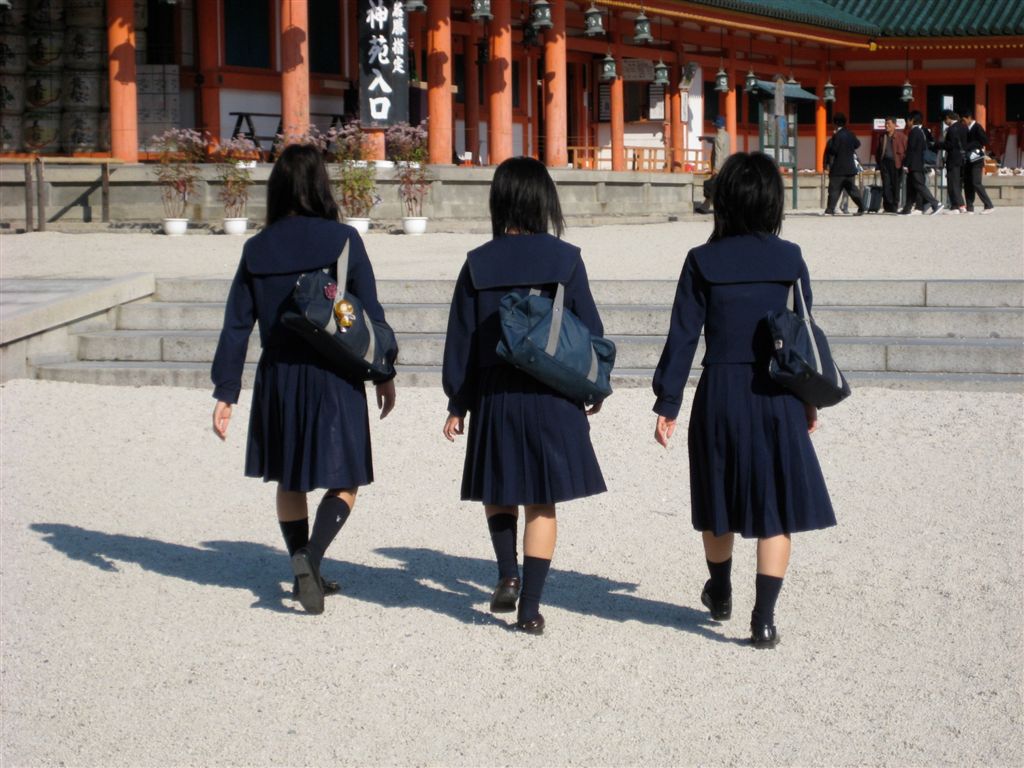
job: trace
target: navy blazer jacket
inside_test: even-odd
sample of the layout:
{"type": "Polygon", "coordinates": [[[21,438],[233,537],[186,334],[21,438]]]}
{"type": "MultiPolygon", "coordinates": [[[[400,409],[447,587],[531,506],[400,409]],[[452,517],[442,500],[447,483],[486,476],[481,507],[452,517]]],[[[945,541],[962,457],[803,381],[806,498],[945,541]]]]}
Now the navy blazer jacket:
{"type": "Polygon", "coordinates": [[[364,244],[355,229],[345,224],[314,217],[292,216],[277,221],[245,242],[240,263],[230,288],[221,332],[211,371],[215,399],[229,403],[237,403],[249,337],[254,324],[258,322],[261,345],[264,349],[294,345],[308,350],[312,360],[317,353],[281,323],[281,316],[285,310],[297,280],[302,273],[330,267],[333,275],[336,262],[346,241],[351,241],[346,290],[358,297],[371,318],[385,321],[385,313],[378,300],[374,275],[364,244]]]}
{"type": "Polygon", "coordinates": [[[858,173],[854,159],[856,151],[860,146],[860,141],[854,134],[845,127],[841,127],[833,135],[828,144],[826,153],[829,157],[824,158],[824,163],[828,166],[830,175],[839,176],[850,176],[858,173]]]}
{"type": "Polygon", "coordinates": [[[448,413],[462,417],[473,407],[477,397],[480,370],[493,366],[507,365],[495,352],[501,333],[498,311],[501,298],[511,290],[520,290],[525,294],[532,288],[540,288],[543,295],[552,296],[557,283],[565,284],[565,307],[573,311],[594,335],[603,336],[604,330],[590,288],[580,249],[549,234],[510,235],[495,239],[470,252],[457,280],[451,305],[443,359],[442,384],[449,398],[448,413]]]}
{"type": "Polygon", "coordinates": [[[701,365],[751,363],[767,365],[773,346],[764,318],[768,313],[786,308],[790,287],[799,277],[808,312],[813,304],[808,271],[798,246],[773,235],[746,235],[727,238],[692,249],[686,257],[673,304],[669,332],[653,381],[653,387],[657,400],[653,410],[660,415],[675,420],[680,409],[683,389],[691,368],[703,325],[706,351],[701,365]]]}
{"type": "Polygon", "coordinates": [[[938,145],[947,152],[946,165],[957,167],[963,165],[966,161],[966,148],[968,137],[968,129],[958,121],[948,126],[944,138],[938,145]]]}
{"type": "Polygon", "coordinates": [[[930,132],[924,126],[914,125],[908,132],[907,150],[903,166],[909,171],[925,171],[924,153],[934,145],[934,140],[930,132]]]}
{"type": "Polygon", "coordinates": [[[965,126],[966,130],[965,151],[969,152],[974,150],[981,149],[988,145],[988,138],[986,133],[979,123],[975,122],[968,127],[965,126]]]}

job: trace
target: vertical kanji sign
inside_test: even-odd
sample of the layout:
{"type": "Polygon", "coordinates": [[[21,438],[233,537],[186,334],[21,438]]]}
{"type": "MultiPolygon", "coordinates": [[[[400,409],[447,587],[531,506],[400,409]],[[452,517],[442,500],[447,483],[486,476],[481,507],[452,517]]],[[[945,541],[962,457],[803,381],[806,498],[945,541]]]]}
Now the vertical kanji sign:
{"type": "Polygon", "coordinates": [[[359,0],[360,107],[360,124],[367,128],[384,128],[396,123],[408,121],[408,56],[407,18],[403,0],[359,0]]]}

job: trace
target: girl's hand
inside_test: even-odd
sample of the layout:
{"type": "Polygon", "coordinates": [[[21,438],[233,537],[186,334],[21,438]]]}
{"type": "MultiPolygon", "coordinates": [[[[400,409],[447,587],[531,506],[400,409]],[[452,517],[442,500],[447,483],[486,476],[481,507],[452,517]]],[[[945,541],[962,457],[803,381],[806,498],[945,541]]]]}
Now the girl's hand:
{"type": "Polygon", "coordinates": [[[595,403],[585,410],[587,416],[591,416],[595,415],[600,412],[604,401],[600,401],[595,403]]]}
{"type": "Polygon", "coordinates": [[[226,439],[228,428],[232,413],[232,405],[222,401],[218,401],[215,406],[213,413],[213,429],[215,433],[222,441],[226,439]]]}
{"type": "Polygon", "coordinates": [[[384,419],[394,408],[396,399],[396,391],[394,379],[393,379],[375,386],[377,404],[380,411],[380,419],[384,419]]]}
{"type": "Polygon", "coordinates": [[[668,447],[668,443],[674,432],[676,425],[676,420],[662,416],[658,416],[656,425],[655,440],[663,447],[668,447]]]}
{"type": "Polygon", "coordinates": [[[804,407],[807,423],[808,433],[813,434],[817,429],[819,424],[818,419],[818,412],[816,407],[805,403],[804,407]]]}
{"type": "Polygon", "coordinates": [[[464,418],[450,414],[444,424],[442,432],[448,441],[454,442],[456,435],[462,435],[464,432],[464,418]]]}

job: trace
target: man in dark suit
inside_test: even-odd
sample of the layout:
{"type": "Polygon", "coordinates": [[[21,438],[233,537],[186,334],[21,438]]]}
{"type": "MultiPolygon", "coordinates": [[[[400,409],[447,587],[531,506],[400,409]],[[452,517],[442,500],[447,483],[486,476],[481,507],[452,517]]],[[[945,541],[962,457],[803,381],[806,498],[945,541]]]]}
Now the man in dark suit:
{"type": "Polygon", "coordinates": [[[983,128],[974,120],[973,113],[968,110],[963,115],[962,122],[966,128],[967,134],[964,146],[965,150],[966,162],[964,177],[964,188],[966,200],[966,213],[974,213],[975,194],[980,198],[984,206],[982,214],[987,214],[993,211],[994,206],[984,187],[982,180],[984,169],[984,148],[988,143],[988,138],[983,128]],[[977,155],[977,159],[971,163],[971,158],[977,155]]]}
{"type": "Polygon", "coordinates": [[[836,127],[833,135],[825,150],[824,163],[829,168],[829,182],[827,203],[824,213],[828,215],[835,215],[835,205],[842,191],[846,191],[849,197],[858,207],[857,216],[864,213],[862,200],[854,182],[857,171],[855,156],[860,143],[856,136],[846,128],[846,116],[841,113],[836,113],[833,118],[833,122],[836,127]]]}
{"type": "Polygon", "coordinates": [[[922,125],[922,113],[914,110],[909,117],[910,129],[908,133],[906,156],[904,162],[908,177],[908,183],[906,203],[901,213],[910,214],[918,203],[931,207],[931,215],[937,214],[943,209],[943,205],[937,201],[928,189],[926,179],[924,154],[935,142],[922,125]]]}
{"type": "Polygon", "coordinates": [[[943,120],[946,127],[943,139],[938,145],[945,151],[945,165],[947,185],[950,205],[949,213],[958,214],[966,212],[963,196],[963,170],[966,159],[964,150],[967,140],[967,128],[960,121],[959,115],[950,109],[943,112],[943,120]]]}
{"type": "Polygon", "coordinates": [[[885,131],[881,135],[876,145],[875,154],[876,163],[881,173],[883,201],[883,211],[890,213],[896,213],[899,208],[899,204],[903,177],[903,164],[906,151],[907,139],[906,134],[897,130],[896,117],[886,117],[885,122],[885,131]]]}

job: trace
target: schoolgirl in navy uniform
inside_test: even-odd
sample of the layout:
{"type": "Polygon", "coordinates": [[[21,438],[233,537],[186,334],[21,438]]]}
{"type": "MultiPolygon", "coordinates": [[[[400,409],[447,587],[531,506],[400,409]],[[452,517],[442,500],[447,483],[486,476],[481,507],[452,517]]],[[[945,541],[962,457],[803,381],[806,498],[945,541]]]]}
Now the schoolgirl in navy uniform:
{"type": "MultiPolygon", "coordinates": [[[[277,483],[276,510],[295,578],[294,594],[309,613],[322,613],[325,595],[339,591],[336,583],[322,580],[319,567],[327,549],[345,523],[355,503],[358,488],[373,481],[368,411],[364,382],[337,374],[310,346],[283,326],[280,319],[300,273],[334,267],[344,245],[349,242],[349,274],[343,277],[348,291],[360,298],[370,317],[384,321],[384,312],[378,300],[374,274],[364,246],[356,230],[339,222],[327,172],[318,149],[304,144],[285,148],[269,177],[266,227],[247,242],[229,293],[224,322],[212,368],[216,404],[213,415],[214,431],[225,440],[234,402],[238,400],[248,340],[254,323],[258,323],[262,351],[255,376],[245,461],[245,475],[277,483]],[[311,535],[309,528],[306,493],[318,488],[328,489],[318,505],[311,535]]],[[[396,396],[393,379],[375,385],[381,419],[392,410],[396,396]]]]}
{"type": "Polygon", "coordinates": [[[559,239],[565,227],[556,188],[543,163],[519,156],[505,161],[496,170],[489,194],[493,240],[470,252],[458,278],[452,301],[444,353],[443,385],[450,402],[443,433],[450,442],[462,433],[467,413],[469,422],[461,498],[483,502],[497,562],[499,580],[491,601],[492,612],[512,612],[518,604],[517,628],[532,634],[541,634],[546,623],[538,608],[556,541],[556,504],[607,490],[590,440],[588,417],[600,411],[600,404],[587,410],[501,360],[494,351],[501,335],[498,312],[501,297],[512,289],[524,293],[535,287],[550,297],[559,282],[565,286],[565,303],[595,335],[603,335],[603,327],[595,305],[579,249],[559,239]],[[524,563],[520,580],[517,545],[518,506],[525,508],[524,563]]]}
{"type": "Polygon", "coordinates": [[[669,334],[653,380],[657,415],[655,439],[666,447],[675,429],[683,392],[703,326],[706,350],[690,416],[688,438],[692,523],[702,534],[710,577],[700,598],[716,620],[731,617],[731,560],[735,534],[758,539],[756,595],[751,621],[751,639],[756,648],[771,648],[779,641],[773,613],[789,561],[792,533],[832,526],[837,522],[809,434],[817,428],[817,412],[768,378],[767,370],[773,344],[763,320],[767,313],[785,308],[790,287],[800,278],[808,312],[812,303],[810,279],[798,245],[779,239],[783,213],[783,181],[773,160],[761,153],[731,155],[718,176],[714,194],[714,230],[707,244],[691,250],[684,263],[672,310],[669,334]]]}

